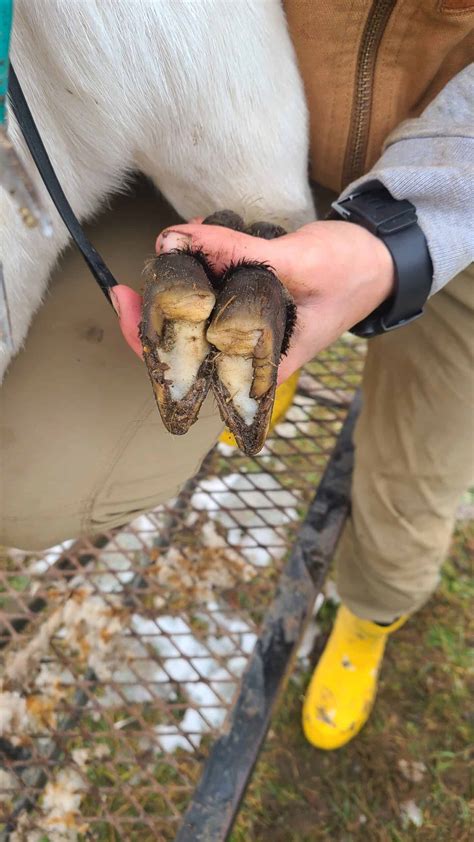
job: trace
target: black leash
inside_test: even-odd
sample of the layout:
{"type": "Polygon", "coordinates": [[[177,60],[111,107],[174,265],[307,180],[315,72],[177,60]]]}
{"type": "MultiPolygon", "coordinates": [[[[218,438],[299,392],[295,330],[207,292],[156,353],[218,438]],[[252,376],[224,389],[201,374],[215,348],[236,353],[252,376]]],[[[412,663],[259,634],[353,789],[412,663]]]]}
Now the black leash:
{"type": "Polygon", "coordinates": [[[110,289],[118,283],[100,255],[87,238],[64,193],[53,168],[26,100],[12,65],[10,63],[9,80],[9,92],[12,108],[29,150],[44,183],[55,206],[103,293],[110,303],[110,289]]]}

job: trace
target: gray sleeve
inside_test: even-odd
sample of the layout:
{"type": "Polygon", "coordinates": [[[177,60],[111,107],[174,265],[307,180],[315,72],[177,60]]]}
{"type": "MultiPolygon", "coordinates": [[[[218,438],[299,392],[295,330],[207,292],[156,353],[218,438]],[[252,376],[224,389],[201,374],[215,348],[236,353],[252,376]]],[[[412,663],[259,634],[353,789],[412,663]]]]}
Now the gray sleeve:
{"type": "Polygon", "coordinates": [[[382,155],[371,171],[344,190],[340,198],[345,198],[357,187],[372,179],[378,179],[396,199],[407,199],[415,205],[419,222],[427,240],[434,269],[432,295],[474,260],[474,63],[453,78],[418,118],[409,119],[400,124],[385,142],[382,155]]]}

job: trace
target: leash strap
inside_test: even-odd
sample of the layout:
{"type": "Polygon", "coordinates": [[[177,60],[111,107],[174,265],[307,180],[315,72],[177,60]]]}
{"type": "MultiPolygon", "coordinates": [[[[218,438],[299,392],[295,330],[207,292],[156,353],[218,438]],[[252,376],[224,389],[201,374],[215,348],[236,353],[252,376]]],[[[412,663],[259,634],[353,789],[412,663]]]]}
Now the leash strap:
{"type": "Polygon", "coordinates": [[[10,63],[9,82],[9,92],[12,108],[30,152],[47,190],[57,210],[100,288],[110,303],[110,289],[118,283],[99,253],[87,238],[64,193],[53,168],[12,65],[10,63]]]}
{"type": "Polygon", "coordinates": [[[0,0],[0,125],[6,124],[6,100],[8,88],[8,65],[9,48],[12,25],[13,11],[13,0],[0,0]]]}

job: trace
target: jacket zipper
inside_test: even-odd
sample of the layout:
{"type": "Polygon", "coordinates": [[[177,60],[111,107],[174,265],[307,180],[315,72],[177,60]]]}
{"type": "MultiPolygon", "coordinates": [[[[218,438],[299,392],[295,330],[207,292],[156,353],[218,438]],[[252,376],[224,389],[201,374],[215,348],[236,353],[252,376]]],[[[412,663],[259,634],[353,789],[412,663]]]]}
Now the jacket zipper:
{"type": "Polygon", "coordinates": [[[370,10],[362,38],[357,64],[355,93],[346,155],[343,170],[343,187],[363,174],[363,168],[367,147],[370,123],[374,74],[377,54],[383,34],[397,0],[374,0],[370,10]]]}

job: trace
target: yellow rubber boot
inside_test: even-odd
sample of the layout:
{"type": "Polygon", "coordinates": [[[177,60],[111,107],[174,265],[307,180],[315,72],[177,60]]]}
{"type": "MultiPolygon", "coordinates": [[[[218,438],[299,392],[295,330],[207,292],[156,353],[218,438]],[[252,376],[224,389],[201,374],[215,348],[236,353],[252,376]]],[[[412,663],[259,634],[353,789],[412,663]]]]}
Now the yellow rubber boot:
{"type": "Polygon", "coordinates": [[[369,717],[376,695],[378,674],[388,636],[405,622],[405,616],[388,626],[380,626],[375,623],[357,617],[341,604],[329,640],[312,676],[306,695],[303,710],[303,728],[308,741],[319,749],[330,750],[338,748],[350,741],[361,729],[369,717]]]}

